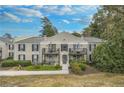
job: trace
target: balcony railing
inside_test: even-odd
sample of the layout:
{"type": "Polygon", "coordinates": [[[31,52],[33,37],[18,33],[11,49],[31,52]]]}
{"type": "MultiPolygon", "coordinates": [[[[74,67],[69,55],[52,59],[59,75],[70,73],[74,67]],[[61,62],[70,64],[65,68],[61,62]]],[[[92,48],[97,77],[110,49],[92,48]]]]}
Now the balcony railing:
{"type": "Polygon", "coordinates": [[[42,52],[44,54],[59,54],[60,50],[61,49],[54,49],[44,48],[42,52]]]}
{"type": "Polygon", "coordinates": [[[79,55],[86,54],[87,53],[87,49],[85,48],[79,48],[73,49],[75,48],[70,48],[69,50],[69,54],[73,55],[77,54],[75,55],[79,55]]]}

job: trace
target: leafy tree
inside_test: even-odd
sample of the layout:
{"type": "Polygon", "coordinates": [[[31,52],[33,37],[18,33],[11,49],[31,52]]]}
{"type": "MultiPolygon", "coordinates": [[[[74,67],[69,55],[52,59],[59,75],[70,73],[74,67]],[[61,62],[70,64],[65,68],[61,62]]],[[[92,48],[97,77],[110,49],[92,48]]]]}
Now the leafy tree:
{"type": "Polygon", "coordinates": [[[92,28],[88,27],[87,28],[86,27],[82,33],[83,36],[87,37],[91,36],[91,29],[92,28]]]}
{"type": "Polygon", "coordinates": [[[72,35],[79,37],[81,37],[81,34],[76,32],[73,32],[72,35]]]}
{"type": "MultiPolygon", "coordinates": [[[[95,68],[96,67],[103,71],[113,72],[124,73],[124,42],[124,10],[124,6],[102,6],[102,8],[98,11],[102,11],[101,18],[102,18],[103,16],[104,20],[99,21],[99,24],[104,24],[103,28],[101,25],[101,31],[98,25],[95,27],[92,28],[95,29],[91,31],[91,35],[94,36],[101,37],[106,40],[106,42],[96,48],[93,53],[93,60],[95,64],[95,68]],[[100,31],[97,30],[99,29],[100,31]],[[95,31],[97,32],[94,32],[95,31]]],[[[99,17],[99,15],[95,17],[99,17]]],[[[96,21],[96,20],[97,19],[93,20],[96,21]]]]}
{"type": "Polygon", "coordinates": [[[46,35],[48,37],[52,36],[58,33],[57,28],[56,30],[56,26],[55,28],[47,17],[43,17],[45,18],[41,18],[42,27],[41,25],[42,29],[41,31],[40,29],[41,36],[46,35]]]}
{"type": "Polygon", "coordinates": [[[11,34],[7,33],[6,33],[1,37],[6,38],[12,39],[12,38],[11,34]]]}

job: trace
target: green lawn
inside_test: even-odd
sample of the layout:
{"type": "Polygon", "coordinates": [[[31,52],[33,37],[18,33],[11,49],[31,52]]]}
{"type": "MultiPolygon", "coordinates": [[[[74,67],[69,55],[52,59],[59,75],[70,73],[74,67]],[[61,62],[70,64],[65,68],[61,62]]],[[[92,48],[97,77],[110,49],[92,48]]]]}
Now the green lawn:
{"type": "Polygon", "coordinates": [[[12,86],[29,87],[61,87],[59,86],[64,87],[64,86],[67,87],[75,87],[73,86],[78,87],[98,87],[96,86],[101,87],[103,86],[108,87],[120,87],[118,86],[124,87],[124,74],[117,74],[107,73],[97,72],[99,73],[90,74],[80,75],[82,76],[72,74],[68,75],[52,75],[36,76],[22,76],[6,77],[0,77],[0,86],[12,86]]]}

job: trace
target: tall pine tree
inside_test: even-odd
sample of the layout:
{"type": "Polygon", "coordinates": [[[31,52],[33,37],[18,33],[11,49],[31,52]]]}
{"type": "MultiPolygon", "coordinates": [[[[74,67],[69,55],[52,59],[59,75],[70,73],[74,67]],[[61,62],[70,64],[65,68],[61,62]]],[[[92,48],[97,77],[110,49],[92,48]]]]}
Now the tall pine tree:
{"type": "Polygon", "coordinates": [[[46,17],[45,17],[41,18],[42,27],[41,25],[42,29],[40,31],[41,34],[39,35],[43,36],[46,35],[48,37],[52,36],[58,33],[57,28],[53,26],[49,19],[46,17]]]}

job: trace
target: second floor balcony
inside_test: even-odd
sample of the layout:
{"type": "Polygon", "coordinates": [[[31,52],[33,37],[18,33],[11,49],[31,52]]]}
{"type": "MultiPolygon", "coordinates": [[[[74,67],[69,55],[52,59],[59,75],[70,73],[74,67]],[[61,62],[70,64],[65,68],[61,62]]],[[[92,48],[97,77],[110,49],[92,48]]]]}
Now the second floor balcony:
{"type": "Polygon", "coordinates": [[[42,51],[43,54],[59,54],[60,50],[61,49],[55,49],[47,48],[43,48],[42,51]]]}
{"type": "Polygon", "coordinates": [[[76,49],[72,48],[69,48],[69,54],[72,55],[78,55],[87,54],[87,49],[85,48],[74,48],[76,49]]]}

